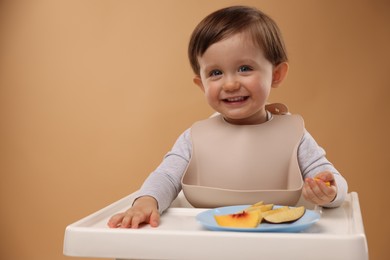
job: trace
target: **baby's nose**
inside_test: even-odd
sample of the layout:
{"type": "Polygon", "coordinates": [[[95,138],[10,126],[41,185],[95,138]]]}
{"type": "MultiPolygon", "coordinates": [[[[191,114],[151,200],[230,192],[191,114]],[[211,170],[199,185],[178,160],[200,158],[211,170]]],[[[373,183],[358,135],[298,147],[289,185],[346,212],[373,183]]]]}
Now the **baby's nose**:
{"type": "Polygon", "coordinates": [[[233,79],[227,81],[223,84],[223,88],[224,90],[229,92],[238,90],[240,88],[240,84],[237,80],[233,79]]]}

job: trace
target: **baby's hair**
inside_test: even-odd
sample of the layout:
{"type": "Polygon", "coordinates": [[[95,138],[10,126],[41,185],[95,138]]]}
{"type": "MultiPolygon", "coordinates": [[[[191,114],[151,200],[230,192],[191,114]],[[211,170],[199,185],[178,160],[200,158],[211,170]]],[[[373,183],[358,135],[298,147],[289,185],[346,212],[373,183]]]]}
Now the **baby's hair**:
{"type": "Polygon", "coordinates": [[[263,49],[266,59],[274,65],[277,65],[288,60],[285,47],[281,33],[276,23],[268,16],[259,10],[255,8],[243,6],[232,6],[215,11],[203,19],[194,30],[191,36],[188,49],[188,55],[193,72],[198,76],[200,73],[198,58],[202,56],[211,45],[227,38],[241,32],[248,32],[254,43],[263,49]]]}

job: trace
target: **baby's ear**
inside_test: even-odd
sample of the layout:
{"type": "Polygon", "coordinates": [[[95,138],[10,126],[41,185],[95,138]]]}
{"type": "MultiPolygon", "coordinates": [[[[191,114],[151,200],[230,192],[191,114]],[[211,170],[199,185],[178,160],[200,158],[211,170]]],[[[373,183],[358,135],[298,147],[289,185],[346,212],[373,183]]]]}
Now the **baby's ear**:
{"type": "Polygon", "coordinates": [[[273,69],[272,87],[274,88],[277,88],[283,82],[287,75],[289,66],[287,62],[283,62],[279,64],[273,69]]]}
{"type": "Polygon", "coordinates": [[[205,91],[204,88],[201,78],[199,75],[195,75],[193,79],[193,81],[203,92],[205,91]]]}

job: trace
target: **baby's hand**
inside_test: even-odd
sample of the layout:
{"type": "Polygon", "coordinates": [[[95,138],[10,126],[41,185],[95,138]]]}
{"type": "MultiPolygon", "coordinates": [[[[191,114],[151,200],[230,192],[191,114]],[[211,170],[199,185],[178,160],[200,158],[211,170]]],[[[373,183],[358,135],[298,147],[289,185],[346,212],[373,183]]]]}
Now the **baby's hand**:
{"type": "Polygon", "coordinates": [[[111,228],[138,228],[141,223],[149,223],[153,227],[157,227],[159,223],[159,219],[160,217],[157,206],[157,202],[154,198],[149,196],[147,196],[138,198],[134,203],[133,206],[126,211],[115,215],[111,217],[107,224],[111,228]]]}
{"type": "Polygon", "coordinates": [[[316,178],[306,178],[302,193],[305,199],[310,202],[314,204],[321,205],[325,205],[333,201],[337,194],[337,189],[334,178],[333,174],[329,172],[321,172],[314,177],[316,178]]]}

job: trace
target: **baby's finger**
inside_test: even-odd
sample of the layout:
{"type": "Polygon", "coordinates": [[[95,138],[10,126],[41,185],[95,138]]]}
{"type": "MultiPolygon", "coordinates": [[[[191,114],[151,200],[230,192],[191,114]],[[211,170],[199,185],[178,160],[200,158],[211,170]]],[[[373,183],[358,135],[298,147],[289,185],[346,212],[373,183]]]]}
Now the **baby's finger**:
{"type": "Polygon", "coordinates": [[[119,213],[117,214],[116,214],[110,218],[107,224],[110,228],[115,228],[119,227],[121,222],[122,222],[124,215],[124,213],[119,213]]]}
{"type": "Polygon", "coordinates": [[[139,213],[137,214],[136,214],[132,217],[131,222],[131,228],[134,228],[135,229],[139,227],[139,224],[144,223],[146,221],[146,217],[145,214],[139,213]]]}
{"type": "Polygon", "coordinates": [[[124,214],[126,215],[124,216],[120,225],[121,228],[127,228],[131,227],[132,220],[133,216],[131,214],[127,213],[128,214],[124,214]]]}
{"type": "Polygon", "coordinates": [[[309,184],[314,195],[318,198],[319,202],[318,204],[322,204],[327,201],[329,200],[328,196],[324,191],[328,189],[327,185],[323,182],[321,181],[319,182],[311,180],[310,182],[309,180],[309,184]]]}
{"type": "Polygon", "coordinates": [[[315,204],[320,204],[320,201],[316,195],[311,187],[310,183],[309,185],[310,180],[305,180],[304,188],[303,191],[303,195],[305,199],[315,204]]]}
{"type": "Polygon", "coordinates": [[[321,182],[319,183],[318,184],[319,188],[321,189],[322,193],[326,195],[327,202],[328,201],[332,201],[336,195],[337,193],[337,187],[333,185],[327,186],[325,183],[321,182]]]}
{"type": "Polygon", "coordinates": [[[149,224],[153,227],[157,227],[159,224],[160,219],[160,215],[159,215],[158,211],[153,211],[150,217],[149,224]]]}

